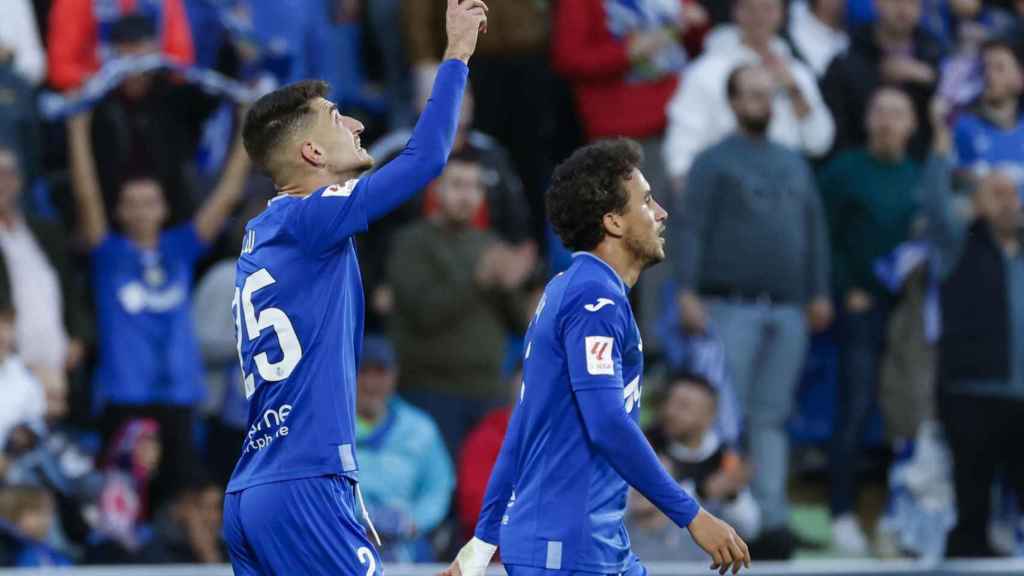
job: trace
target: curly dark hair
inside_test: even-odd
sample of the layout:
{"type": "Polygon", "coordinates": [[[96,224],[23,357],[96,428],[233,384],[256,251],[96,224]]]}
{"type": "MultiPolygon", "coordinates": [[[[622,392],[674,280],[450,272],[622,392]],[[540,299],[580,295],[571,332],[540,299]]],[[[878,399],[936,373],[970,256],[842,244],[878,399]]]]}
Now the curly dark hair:
{"type": "Polygon", "coordinates": [[[263,96],[252,107],[246,115],[243,131],[243,140],[247,152],[254,163],[265,171],[271,172],[271,157],[278,144],[292,131],[301,127],[314,111],[310,104],[313,99],[326,96],[330,90],[330,86],[327,82],[316,80],[307,80],[288,85],[263,96]]]}
{"type": "Polygon", "coordinates": [[[623,184],[643,162],[643,150],[635,141],[620,138],[596,142],[579,149],[555,169],[546,198],[547,215],[555,231],[565,246],[572,251],[589,251],[597,247],[604,237],[603,217],[609,213],[623,214],[628,203],[628,195],[623,184]]]}

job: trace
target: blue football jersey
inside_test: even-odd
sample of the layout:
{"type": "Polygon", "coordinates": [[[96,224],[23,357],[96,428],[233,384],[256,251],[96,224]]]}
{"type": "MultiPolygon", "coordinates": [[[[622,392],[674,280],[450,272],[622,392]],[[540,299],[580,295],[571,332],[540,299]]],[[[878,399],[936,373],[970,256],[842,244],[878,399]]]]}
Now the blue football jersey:
{"type": "Polygon", "coordinates": [[[207,246],[197,235],[194,225],[190,223],[162,231],[156,247],[150,250],[140,248],[122,234],[110,233],[92,252],[92,279],[96,305],[100,356],[94,379],[94,408],[100,410],[108,403],[118,405],[197,405],[204,397],[200,354],[194,331],[189,304],[195,262],[204,254],[207,246]]]}
{"type": "Polygon", "coordinates": [[[572,265],[548,284],[527,333],[520,403],[504,440],[520,446],[515,457],[513,492],[502,519],[500,547],[504,563],[607,574],[623,572],[635,561],[623,521],[626,510],[628,485],[605,458],[592,448],[573,393],[587,389],[610,388],[623,390],[623,409],[638,423],[643,365],[642,343],[622,279],[607,263],[588,253],[575,254],[572,265]]]}
{"type": "Polygon", "coordinates": [[[365,178],[323,188],[306,197],[277,196],[265,211],[248,223],[236,271],[235,293],[232,305],[238,333],[238,347],[246,395],[249,399],[248,428],[239,459],[227,489],[231,493],[257,484],[332,474],[355,478],[358,468],[354,446],[356,377],[360,353],[364,313],[363,291],[353,235],[367,228],[365,178]]]}

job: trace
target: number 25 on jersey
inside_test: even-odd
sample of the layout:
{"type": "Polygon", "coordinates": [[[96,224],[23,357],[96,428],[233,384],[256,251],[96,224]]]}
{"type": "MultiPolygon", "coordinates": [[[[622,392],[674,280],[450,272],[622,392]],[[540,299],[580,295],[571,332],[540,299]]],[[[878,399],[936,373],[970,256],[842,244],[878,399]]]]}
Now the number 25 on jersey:
{"type": "Polygon", "coordinates": [[[243,374],[246,398],[251,397],[255,391],[255,379],[253,374],[246,374],[242,350],[243,337],[247,337],[250,343],[256,342],[265,329],[273,329],[281,352],[279,361],[271,362],[265,347],[263,351],[250,350],[255,368],[261,379],[268,382],[279,382],[288,378],[302,358],[302,348],[291,322],[285,313],[279,308],[268,307],[258,311],[254,307],[252,300],[254,294],[273,285],[276,281],[265,267],[246,277],[241,289],[236,287],[232,304],[232,309],[235,321],[238,354],[243,374]]]}

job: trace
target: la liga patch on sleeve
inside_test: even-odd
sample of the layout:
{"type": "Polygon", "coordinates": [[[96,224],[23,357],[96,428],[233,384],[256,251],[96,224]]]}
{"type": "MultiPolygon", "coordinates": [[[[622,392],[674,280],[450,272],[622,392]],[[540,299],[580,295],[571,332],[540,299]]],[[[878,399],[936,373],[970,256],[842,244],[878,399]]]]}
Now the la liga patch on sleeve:
{"type": "Polygon", "coordinates": [[[590,375],[614,375],[614,370],[613,351],[614,341],[612,337],[598,336],[587,336],[585,339],[585,344],[587,363],[587,370],[590,375]]]}

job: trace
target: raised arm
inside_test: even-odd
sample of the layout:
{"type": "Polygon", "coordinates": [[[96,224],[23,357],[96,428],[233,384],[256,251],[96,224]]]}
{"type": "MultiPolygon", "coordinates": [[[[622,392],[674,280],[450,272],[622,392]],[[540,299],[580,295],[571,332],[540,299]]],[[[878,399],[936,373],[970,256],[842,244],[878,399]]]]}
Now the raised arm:
{"type": "Polygon", "coordinates": [[[250,167],[250,161],[245,151],[240,132],[241,122],[238,122],[239,128],[236,132],[232,149],[225,169],[215,189],[202,205],[195,217],[194,222],[197,235],[204,242],[209,243],[219,234],[225,221],[237,203],[242,193],[250,167]]]}
{"type": "Polygon", "coordinates": [[[95,167],[91,138],[91,113],[87,112],[70,118],[67,123],[69,153],[71,164],[71,185],[77,208],[82,234],[87,245],[91,249],[97,247],[105,238],[109,230],[95,167]]]}
{"type": "Polygon", "coordinates": [[[468,62],[475,50],[479,32],[485,30],[487,6],[480,0],[448,0],[446,20],[449,39],[444,61],[438,69],[431,96],[404,150],[392,161],[367,177],[367,217],[370,222],[376,221],[415,195],[442,172],[453,144],[464,91],[468,75],[468,62]]]}

